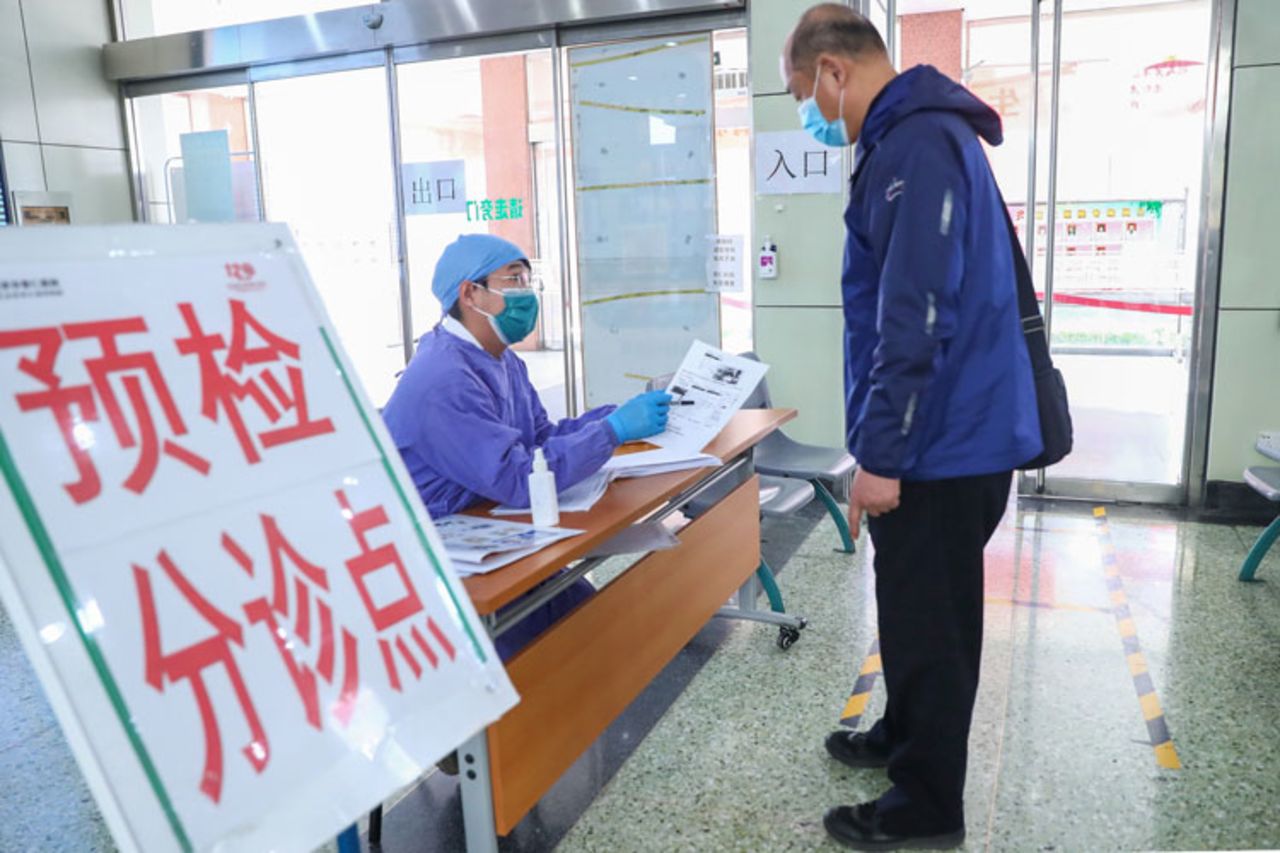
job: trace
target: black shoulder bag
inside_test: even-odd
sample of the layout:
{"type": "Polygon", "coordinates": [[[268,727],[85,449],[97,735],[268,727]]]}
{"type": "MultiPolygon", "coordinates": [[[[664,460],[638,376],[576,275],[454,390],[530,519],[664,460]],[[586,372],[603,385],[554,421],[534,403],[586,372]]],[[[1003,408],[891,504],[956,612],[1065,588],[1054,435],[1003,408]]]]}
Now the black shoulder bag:
{"type": "Polygon", "coordinates": [[[1036,470],[1050,466],[1062,460],[1072,451],[1073,431],[1065,382],[1059,370],[1054,366],[1050,355],[1044,320],[1039,308],[1030,271],[1007,208],[1001,198],[1001,206],[1007,224],[1017,283],[1019,310],[1024,337],[1031,363],[1044,450],[1040,455],[1020,466],[1020,470],[1036,470]]]}

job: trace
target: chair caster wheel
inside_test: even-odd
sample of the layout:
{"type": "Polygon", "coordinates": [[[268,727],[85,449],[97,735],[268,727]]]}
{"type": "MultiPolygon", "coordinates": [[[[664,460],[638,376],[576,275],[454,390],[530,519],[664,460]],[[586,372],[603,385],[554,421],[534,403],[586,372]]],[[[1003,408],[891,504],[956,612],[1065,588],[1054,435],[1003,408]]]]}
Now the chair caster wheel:
{"type": "Polygon", "coordinates": [[[779,634],[777,640],[777,644],[780,649],[785,650],[789,649],[800,637],[800,631],[796,628],[785,626],[779,629],[779,634]]]}

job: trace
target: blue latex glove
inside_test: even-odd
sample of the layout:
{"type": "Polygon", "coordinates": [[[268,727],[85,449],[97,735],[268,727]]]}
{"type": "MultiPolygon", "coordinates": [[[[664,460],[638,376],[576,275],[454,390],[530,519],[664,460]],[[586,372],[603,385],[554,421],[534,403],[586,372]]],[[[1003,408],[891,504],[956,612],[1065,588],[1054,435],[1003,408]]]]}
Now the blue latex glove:
{"type": "Polygon", "coordinates": [[[672,397],[664,391],[650,391],[636,396],[619,407],[606,418],[606,422],[612,429],[620,442],[627,442],[645,438],[663,432],[666,428],[672,397]]]}

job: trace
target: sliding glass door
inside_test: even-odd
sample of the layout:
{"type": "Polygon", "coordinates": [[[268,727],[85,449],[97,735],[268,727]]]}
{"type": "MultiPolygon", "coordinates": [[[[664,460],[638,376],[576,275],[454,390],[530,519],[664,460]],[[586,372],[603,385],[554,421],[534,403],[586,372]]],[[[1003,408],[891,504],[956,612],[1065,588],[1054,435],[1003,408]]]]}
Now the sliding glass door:
{"type": "Polygon", "coordinates": [[[900,68],[928,62],[964,84],[1002,115],[1005,143],[987,152],[1029,258],[1049,328],[1053,358],[1066,377],[1076,435],[1074,452],[1056,467],[1021,479],[1021,491],[1069,497],[1179,503],[1185,498],[1196,269],[1211,0],[1002,0],[969,4],[896,0],[900,68]]]}

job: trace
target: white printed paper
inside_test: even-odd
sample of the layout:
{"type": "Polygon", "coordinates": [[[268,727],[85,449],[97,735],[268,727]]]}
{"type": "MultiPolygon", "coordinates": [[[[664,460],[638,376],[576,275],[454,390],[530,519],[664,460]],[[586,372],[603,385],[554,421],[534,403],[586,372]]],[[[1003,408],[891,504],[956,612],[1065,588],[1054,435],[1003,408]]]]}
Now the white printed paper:
{"type": "MultiPolygon", "coordinates": [[[[607,490],[612,477],[609,471],[601,470],[579,482],[573,486],[558,493],[558,506],[561,513],[586,512],[593,508],[607,490]]],[[[530,506],[521,507],[502,505],[491,510],[490,514],[495,516],[516,515],[526,515],[530,513],[530,506]]]]}
{"type": "Polygon", "coordinates": [[[679,449],[657,448],[659,449],[616,455],[606,462],[604,469],[619,479],[649,476],[705,467],[718,467],[724,463],[713,455],[679,449]]]}
{"type": "Polygon", "coordinates": [[[467,202],[464,160],[446,160],[402,164],[402,174],[405,216],[466,213],[467,202]]]}
{"type": "Polygon", "coordinates": [[[692,346],[666,389],[673,399],[666,431],[649,439],[650,443],[672,451],[699,452],[724,429],[732,417],[750,397],[768,370],[768,366],[758,361],[729,354],[698,340],[692,346]]]}
{"type": "Polygon", "coordinates": [[[763,195],[794,194],[841,193],[846,176],[842,151],[819,143],[805,131],[764,132],[755,134],[755,155],[756,193],[763,195]]]}
{"type": "Polygon", "coordinates": [[[515,551],[539,550],[553,543],[579,534],[584,531],[561,528],[540,528],[533,525],[465,515],[452,515],[436,521],[435,526],[449,555],[453,560],[469,563],[481,563],[495,555],[515,551]]]}
{"type": "Polygon", "coordinates": [[[738,293],[743,292],[742,264],[744,252],[744,239],[742,235],[707,235],[707,291],[717,293],[738,293]]]}
{"type": "Polygon", "coordinates": [[[604,557],[643,553],[671,549],[680,545],[680,540],[662,521],[636,524],[626,528],[589,553],[588,557],[604,557]]]}

